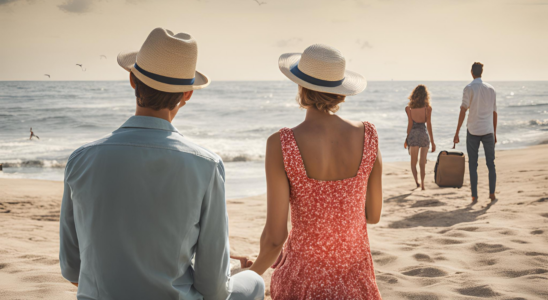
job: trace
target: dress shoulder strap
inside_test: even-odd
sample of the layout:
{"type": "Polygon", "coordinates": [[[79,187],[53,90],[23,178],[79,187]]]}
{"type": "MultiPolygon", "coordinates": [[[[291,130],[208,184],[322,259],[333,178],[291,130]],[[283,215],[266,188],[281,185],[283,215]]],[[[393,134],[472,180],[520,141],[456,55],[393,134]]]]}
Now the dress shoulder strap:
{"type": "Polygon", "coordinates": [[[282,150],[284,165],[285,170],[287,175],[290,182],[294,182],[298,178],[306,176],[306,171],[304,167],[304,163],[299,149],[293,133],[292,129],[288,128],[283,128],[279,130],[280,134],[280,139],[282,150]]]}
{"type": "Polygon", "coordinates": [[[363,122],[364,126],[364,141],[362,161],[360,167],[360,172],[369,175],[372,169],[377,157],[378,145],[378,137],[377,132],[375,126],[371,123],[367,121],[363,122]]]}

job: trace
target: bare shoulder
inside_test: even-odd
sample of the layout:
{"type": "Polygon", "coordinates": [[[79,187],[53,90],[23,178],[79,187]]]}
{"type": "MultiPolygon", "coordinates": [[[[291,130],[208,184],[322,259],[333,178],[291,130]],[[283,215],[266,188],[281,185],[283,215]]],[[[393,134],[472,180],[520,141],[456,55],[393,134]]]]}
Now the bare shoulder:
{"type": "Polygon", "coordinates": [[[267,143],[266,148],[267,146],[267,152],[272,153],[282,153],[281,141],[281,137],[280,132],[275,132],[267,139],[267,143]]]}
{"type": "Polygon", "coordinates": [[[345,119],[340,118],[344,121],[345,126],[355,129],[362,130],[363,128],[363,121],[357,121],[345,119]]]}
{"type": "Polygon", "coordinates": [[[428,112],[431,113],[433,109],[432,106],[428,106],[427,109],[428,112]]]}
{"type": "Polygon", "coordinates": [[[406,105],[405,110],[408,114],[410,110],[410,108],[411,107],[407,106],[406,105]]]}
{"type": "Polygon", "coordinates": [[[277,170],[275,169],[283,170],[284,166],[283,159],[283,152],[281,144],[281,136],[280,132],[276,132],[267,139],[266,152],[265,162],[267,171],[270,170],[277,170]]]}
{"type": "Polygon", "coordinates": [[[274,133],[268,137],[267,142],[267,146],[269,145],[280,144],[281,139],[280,132],[276,132],[274,133]]]}

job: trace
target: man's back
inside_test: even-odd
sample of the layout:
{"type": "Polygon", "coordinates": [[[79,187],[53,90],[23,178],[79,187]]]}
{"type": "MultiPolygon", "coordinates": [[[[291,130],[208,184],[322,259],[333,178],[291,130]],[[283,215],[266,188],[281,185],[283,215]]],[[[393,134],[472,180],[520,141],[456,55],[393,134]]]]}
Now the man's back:
{"type": "Polygon", "coordinates": [[[79,283],[78,299],[181,299],[226,298],[229,267],[227,216],[224,198],[224,170],[222,162],[218,156],[188,141],[168,122],[158,118],[133,116],[120,128],[107,137],[78,149],[69,157],[65,177],[65,193],[61,215],[61,266],[63,274],[68,280],[79,283]],[[195,253],[195,266],[191,265],[195,253]]]}
{"type": "Polygon", "coordinates": [[[464,88],[463,96],[462,107],[469,108],[469,113],[467,126],[470,133],[474,135],[485,135],[490,133],[494,133],[493,120],[493,112],[496,112],[496,94],[494,88],[487,83],[483,82],[481,78],[476,78],[464,88]]]}

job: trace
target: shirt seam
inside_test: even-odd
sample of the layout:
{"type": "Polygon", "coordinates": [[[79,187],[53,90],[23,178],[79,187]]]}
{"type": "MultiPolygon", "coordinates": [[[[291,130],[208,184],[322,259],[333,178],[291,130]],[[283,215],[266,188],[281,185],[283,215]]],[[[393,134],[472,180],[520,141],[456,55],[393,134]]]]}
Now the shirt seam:
{"type": "Polygon", "coordinates": [[[181,153],[185,153],[195,155],[218,164],[219,160],[208,157],[197,152],[183,151],[182,150],[165,147],[152,145],[135,144],[129,143],[111,143],[107,144],[98,144],[90,145],[79,150],[76,151],[79,152],[75,155],[71,155],[71,156],[67,162],[67,167],[70,161],[71,161],[82,153],[83,151],[93,147],[102,146],[126,146],[137,147],[148,148],[161,149],[173,151],[181,153]]]}
{"type": "Polygon", "coordinates": [[[159,130],[172,132],[180,134],[182,137],[182,135],[178,130],[174,129],[168,129],[153,127],[135,126],[122,126],[119,128],[131,128],[146,129],[159,130]]]}

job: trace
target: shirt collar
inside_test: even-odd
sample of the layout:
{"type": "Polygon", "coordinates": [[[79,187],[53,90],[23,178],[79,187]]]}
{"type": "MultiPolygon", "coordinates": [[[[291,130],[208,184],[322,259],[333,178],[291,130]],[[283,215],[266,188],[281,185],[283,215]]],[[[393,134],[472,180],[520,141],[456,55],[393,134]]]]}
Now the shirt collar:
{"type": "Polygon", "coordinates": [[[120,127],[125,128],[140,128],[155,129],[168,131],[179,132],[171,123],[166,120],[160,118],[144,116],[132,116],[120,127]]]}
{"type": "Polygon", "coordinates": [[[482,82],[482,78],[480,77],[476,78],[472,81],[474,82],[478,82],[481,83],[482,82]]]}

